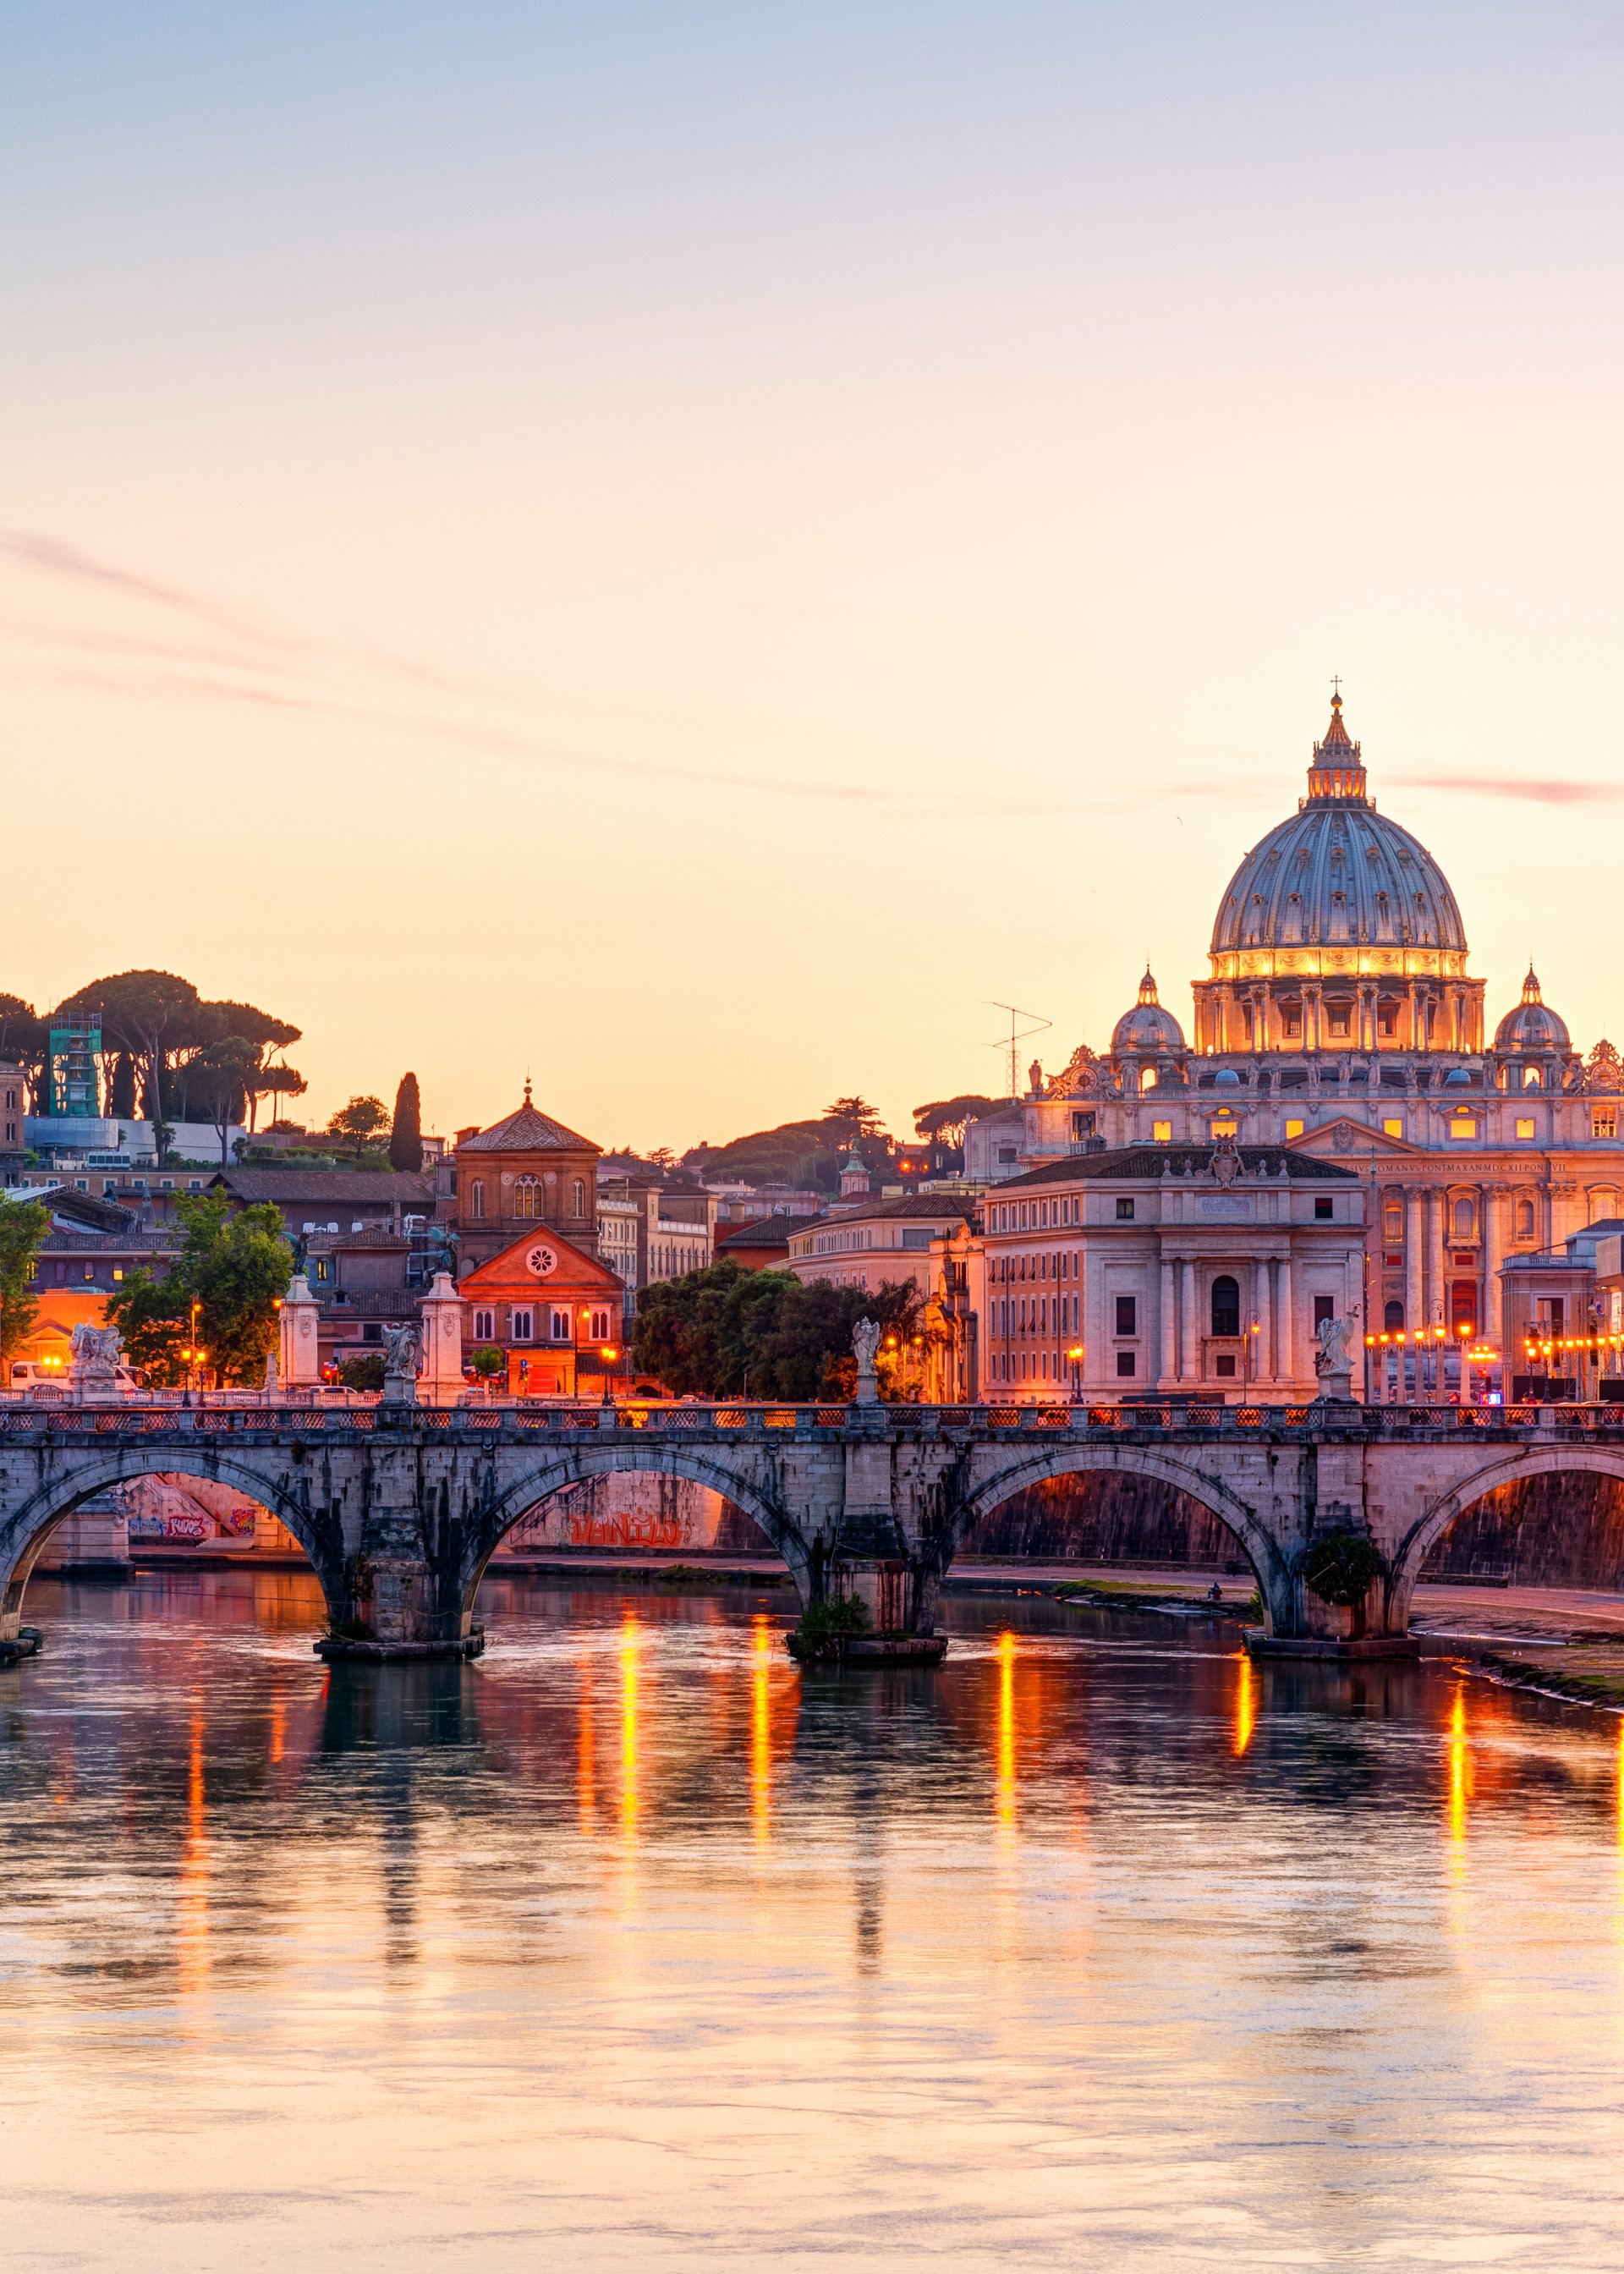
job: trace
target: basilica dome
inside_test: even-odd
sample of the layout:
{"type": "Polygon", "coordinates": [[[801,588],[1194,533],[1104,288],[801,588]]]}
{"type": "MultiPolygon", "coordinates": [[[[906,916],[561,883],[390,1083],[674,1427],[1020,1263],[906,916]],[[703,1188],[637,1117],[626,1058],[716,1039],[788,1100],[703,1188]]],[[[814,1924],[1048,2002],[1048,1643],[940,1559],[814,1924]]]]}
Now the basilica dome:
{"type": "Polygon", "coordinates": [[[1447,881],[1425,846],[1370,803],[1359,745],[1348,735],[1337,695],[1325,740],[1314,745],[1307,793],[1297,813],[1268,832],[1243,860],[1220,904],[1210,950],[1214,960],[1240,953],[1362,945],[1427,951],[1463,958],[1467,945],[1460,912],[1447,881]]]}
{"type": "Polygon", "coordinates": [[[1112,1034],[1111,1050],[1113,1054],[1133,1051],[1158,1054],[1183,1054],[1187,1045],[1177,1019],[1160,1005],[1156,981],[1147,967],[1139,987],[1137,1004],[1117,1021],[1112,1034]]]}
{"type": "Polygon", "coordinates": [[[1569,1031],[1560,1017],[1543,1003],[1539,981],[1531,966],[1523,984],[1520,1004],[1500,1021],[1496,1032],[1494,1046],[1497,1050],[1568,1053],[1571,1049],[1569,1031]]]}

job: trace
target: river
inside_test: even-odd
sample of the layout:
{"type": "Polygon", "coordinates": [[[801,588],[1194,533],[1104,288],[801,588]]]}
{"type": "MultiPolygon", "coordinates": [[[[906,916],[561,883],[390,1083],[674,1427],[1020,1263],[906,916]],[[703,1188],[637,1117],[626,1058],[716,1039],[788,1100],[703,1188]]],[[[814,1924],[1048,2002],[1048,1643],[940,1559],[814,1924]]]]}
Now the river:
{"type": "Polygon", "coordinates": [[[1624,2265],[1624,1724],[1501,1690],[1445,1661],[1347,1672],[1247,1663],[1231,1626],[1108,1619],[1031,1597],[950,1602],[954,1651],[940,1672],[800,1675],[782,1651],[786,1593],[492,1582],[485,1603],[493,1645],[476,1666],[327,1668],[310,1655],[320,1599],[303,1575],[162,1573],[117,1586],[38,1578],[27,1598],[47,1652],[0,1675],[0,1953],[8,2056],[0,2074],[7,2270],[660,2269],[1538,2267],[1543,2274],[1624,2265]]]}

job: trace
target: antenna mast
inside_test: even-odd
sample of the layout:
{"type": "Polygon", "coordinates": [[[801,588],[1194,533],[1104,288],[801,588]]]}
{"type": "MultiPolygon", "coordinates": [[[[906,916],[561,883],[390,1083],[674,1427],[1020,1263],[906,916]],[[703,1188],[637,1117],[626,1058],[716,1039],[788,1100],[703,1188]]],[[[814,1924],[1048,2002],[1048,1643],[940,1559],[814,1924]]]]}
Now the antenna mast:
{"type": "Polygon", "coordinates": [[[987,1046],[1008,1052],[1009,1094],[1012,1099],[1020,1095],[1018,1084],[1018,1046],[1020,1042],[1052,1027],[1053,1021],[1029,1011],[1003,1003],[992,1002],[989,1006],[1006,1011],[1010,1017],[1010,1032],[1007,1038],[1001,1037],[987,1046]],[[1017,1020],[1031,1020],[1034,1024],[1017,1029],[1017,1020]]]}

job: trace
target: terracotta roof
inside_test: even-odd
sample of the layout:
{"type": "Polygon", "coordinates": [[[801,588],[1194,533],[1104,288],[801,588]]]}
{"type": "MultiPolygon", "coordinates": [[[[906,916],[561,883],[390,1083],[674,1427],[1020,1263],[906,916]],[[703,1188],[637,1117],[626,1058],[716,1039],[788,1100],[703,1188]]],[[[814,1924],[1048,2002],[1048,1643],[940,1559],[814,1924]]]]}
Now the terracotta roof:
{"type": "MultiPolygon", "coordinates": [[[[1206,1177],[1217,1149],[1209,1145],[1140,1145],[1070,1156],[989,1187],[985,1197],[989,1202],[1032,1188],[1097,1178],[1160,1178],[1164,1172],[1182,1178],[1206,1177]]],[[[1358,1172],[1286,1147],[1238,1147],[1243,1177],[1279,1177],[1283,1168],[1289,1181],[1357,1180],[1358,1172]]]]}
{"type": "Polygon", "coordinates": [[[527,1085],[525,1101],[514,1113],[478,1134],[461,1141],[457,1152],[485,1151],[513,1154],[547,1150],[588,1151],[595,1155],[602,1151],[595,1143],[535,1109],[530,1102],[527,1085]]]}
{"type": "Polygon", "coordinates": [[[434,1187],[432,1174],[391,1171],[232,1170],[217,1172],[210,1187],[224,1187],[231,1197],[251,1203],[266,1202],[301,1205],[406,1201],[433,1207],[434,1187]]]}
{"type": "Polygon", "coordinates": [[[723,1231],[719,1228],[715,1243],[718,1253],[726,1248],[775,1246],[786,1248],[791,1233],[806,1228],[814,1218],[776,1214],[745,1221],[723,1231]]]}
{"type": "Polygon", "coordinates": [[[976,1203],[972,1198],[918,1193],[897,1198],[873,1201],[832,1209],[815,1217],[794,1218],[793,1229],[798,1233],[834,1224],[846,1225],[883,1219],[907,1218],[944,1222],[966,1221],[972,1219],[976,1203]]]}

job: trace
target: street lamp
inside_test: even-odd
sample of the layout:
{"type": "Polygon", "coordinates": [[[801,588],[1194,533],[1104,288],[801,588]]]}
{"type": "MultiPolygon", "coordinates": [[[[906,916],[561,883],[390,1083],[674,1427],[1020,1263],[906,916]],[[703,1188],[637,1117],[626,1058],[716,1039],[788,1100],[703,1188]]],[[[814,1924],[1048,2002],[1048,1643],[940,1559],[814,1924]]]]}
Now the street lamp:
{"type": "Polygon", "coordinates": [[[1080,1367],[1084,1353],[1081,1344],[1074,1344],[1066,1352],[1071,1372],[1071,1401],[1074,1404],[1080,1402],[1080,1367]]]}

